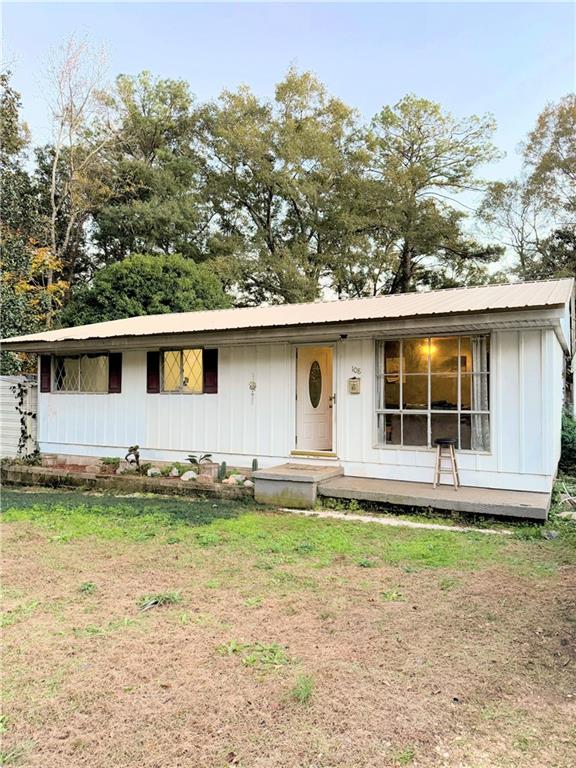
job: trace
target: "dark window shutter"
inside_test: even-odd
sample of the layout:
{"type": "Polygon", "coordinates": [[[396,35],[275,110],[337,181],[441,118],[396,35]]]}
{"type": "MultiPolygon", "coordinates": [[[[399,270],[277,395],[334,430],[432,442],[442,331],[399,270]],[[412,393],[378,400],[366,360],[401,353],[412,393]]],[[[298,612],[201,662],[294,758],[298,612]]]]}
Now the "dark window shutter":
{"type": "Polygon", "coordinates": [[[108,393],[121,393],[122,389],[122,353],[110,353],[108,357],[109,365],[109,374],[108,393]]]}
{"type": "Polygon", "coordinates": [[[218,349],[203,349],[203,389],[204,393],[211,394],[218,392],[218,349]]]}
{"type": "Polygon", "coordinates": [[[40,355],[40,392],[51,392],[51,355],[40,355]]]}
{"type": "Polygon", "coordinates": [[[156,351],[147,352],[147,393],[160,393],[160,352],[156,351]]]}

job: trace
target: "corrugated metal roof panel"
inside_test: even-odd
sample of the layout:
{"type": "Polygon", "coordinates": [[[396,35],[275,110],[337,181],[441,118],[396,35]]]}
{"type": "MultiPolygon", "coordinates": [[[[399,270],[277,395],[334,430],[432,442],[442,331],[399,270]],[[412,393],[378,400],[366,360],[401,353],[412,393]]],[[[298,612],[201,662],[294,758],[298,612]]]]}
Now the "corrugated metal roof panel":
{"type": "Polygon", "coordinates": [[[143,316],[50,331],[7,339],[3,343],[14,344],[21,342],[50,342],[185,333],[191,333],[292,326],[458,314],[507,310],[525,310],[566,305],[574,289],[574,279],[556,280],[464,288],[390,295],[371,298],[309,303],[143,316]]]}

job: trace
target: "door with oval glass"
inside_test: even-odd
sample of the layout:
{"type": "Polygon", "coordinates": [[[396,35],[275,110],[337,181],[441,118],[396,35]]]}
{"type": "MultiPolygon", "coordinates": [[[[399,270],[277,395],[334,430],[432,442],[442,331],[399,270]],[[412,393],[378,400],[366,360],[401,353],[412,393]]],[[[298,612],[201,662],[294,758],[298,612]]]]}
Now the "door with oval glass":
{"type": "Polygon", "coordinates": [[[296,413],[296,446],[299,451],[331,451],[333,447],[332,439],[334,394],[333,389],[333,347],[298,347],[297,352],[296,413]]]}

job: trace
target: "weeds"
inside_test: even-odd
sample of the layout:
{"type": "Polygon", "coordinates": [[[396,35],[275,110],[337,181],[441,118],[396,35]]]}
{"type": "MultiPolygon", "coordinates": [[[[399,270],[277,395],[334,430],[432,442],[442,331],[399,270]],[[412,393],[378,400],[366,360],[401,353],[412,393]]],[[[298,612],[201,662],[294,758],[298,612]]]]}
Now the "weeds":
{"type": "Polygon", "coordinates": [[[312,676],[303,674],[298,676],[295,684],[290,693],[292,699],[301,704],[307,703],[310,699],[312,695],[314,687],[314,681],[312,676]]]}
{"type": "Polygon", "coordinates": [[[180,603],[182,599],[179,591],[171,591],[173,592],[168,592],[145,595],[140,598],[137,602],[140,612],[144,612],[153,608],[180,603]]]}
{"type": "Polygon", "coordinates": [[[240,643],[233,640],[228,643],[219,646],[217,650],[223,655],[228,656],[236,655],[240,657],[244,665],[249,666],[253,668],[266,670],[283,666],[292,663],[286,652],[285,647],[277,643],[270,643],[268,644],[259,642],[251,643],[240,643]]]}
{"type": "Polygon", "coordinates": [[[405,599],[401,592],[395,589],[390,589],[392,590],[385,591],[380,594],[381,599],[385,602],[401,602],[405,600],[405,599]]]}
{"type": "Polygon", "coordinates": [[[408,746],[400,750],[393,754],[393,760],[397,765],[404,766],[408,765],[414,761],[415,755],[415,750],[413,746],[408,746]]]}
{"type": "Polygon", "coordinates": [[[80,585],[79,590],[82,594],[91,594],[95,592],[97,588],[96,584],[93,582],[85,582],[80,585]]]}

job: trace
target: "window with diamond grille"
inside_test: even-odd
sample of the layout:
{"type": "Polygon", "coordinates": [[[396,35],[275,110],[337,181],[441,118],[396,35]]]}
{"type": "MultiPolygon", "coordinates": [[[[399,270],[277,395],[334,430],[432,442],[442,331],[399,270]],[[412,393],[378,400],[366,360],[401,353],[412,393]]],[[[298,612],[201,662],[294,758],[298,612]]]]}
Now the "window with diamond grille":
{"type": "Polygon", "coordinates": [[[171,350],[162,352],[162,392],[203,393],[203,349],[188,349],[186,350],[171,350]]]}
{"type": "Polygon", "coordinates": [[[103,393],[108,392],[109,378],[109,364],[108,355],[96,354],[92,355],[58,356],[54,358],[54,392],[103,393]]]}

